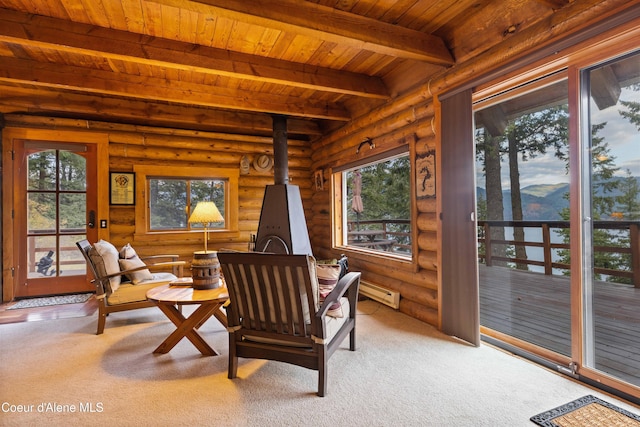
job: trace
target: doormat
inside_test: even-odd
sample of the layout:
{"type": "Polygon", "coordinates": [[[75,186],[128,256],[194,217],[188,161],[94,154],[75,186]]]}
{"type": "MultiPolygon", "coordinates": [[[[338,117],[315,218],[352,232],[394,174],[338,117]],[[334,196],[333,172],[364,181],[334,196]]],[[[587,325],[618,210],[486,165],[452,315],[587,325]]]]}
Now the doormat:
{"type": "Polygon", "coordinates": [[[529,419],[538,425],[546,427],[568,427],[581,426],[579,427],[601,426],[614,427],[619,426],[624,427],[629,426],[640,427],[640,416],[625,410],[591,395],[588,395],[556,408],[534,416],[529,419]]]}
{"type": "Polygon", "coordinates": [[[83,303],[87,301],[93,294],[91,293],[86,293],[82,294],[76,294],[45,297],[32,298],[19,300],[14,304],[7,308],[7,310],[40,307],[64,304],[83,303]]]}

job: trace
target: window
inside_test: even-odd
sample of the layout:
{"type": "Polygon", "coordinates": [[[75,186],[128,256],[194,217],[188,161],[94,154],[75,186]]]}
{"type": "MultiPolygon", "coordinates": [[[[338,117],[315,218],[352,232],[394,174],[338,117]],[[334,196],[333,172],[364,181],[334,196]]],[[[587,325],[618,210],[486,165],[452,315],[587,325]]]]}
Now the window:
{"type": "Polygon", "coordinates": [[[237,169],[212,168],[195,168],[177,167],[161,168],[146,166],[135,166],[136,178],[136,239],[153,239],[154,235],[161,235],[166,238],[186,239],[185,233],[202,230],[203,224],[189,224],[188,218],[199,201],[213,201],[223,217],[225,221],[208,225],[213,239],[230,237],[238,234],[238,181],[239,173],[237,169]]]}
{"type": "Polygon", "coordinates": [[[341,202],[336,205],[334,210],[336,214],[335,241],[337,246],[347,247],[353,250],[371,252],[411,259],[412,255],[411,192],[411,176],[410,157],[406,147],[399,152],[395,151],[371,160],[339,168],[334,174],[334,189],[340,196],[336,200],[341,202]]]}
{"type": "MultiPolygon", "coordinates": [[[[192,179],[160,178],[150,177],[148,181],[149,207],[149,231],[188,230],[192,228],[202,227],[202,224],[189,224],[188,218],[199,201],[213,201],[225,219],[225,194],[228,190],[228,179],[192,179]]],[[[209,226],[214,229],[219,228],[224,228],[224,222],[213,223],[209,226]]]]}

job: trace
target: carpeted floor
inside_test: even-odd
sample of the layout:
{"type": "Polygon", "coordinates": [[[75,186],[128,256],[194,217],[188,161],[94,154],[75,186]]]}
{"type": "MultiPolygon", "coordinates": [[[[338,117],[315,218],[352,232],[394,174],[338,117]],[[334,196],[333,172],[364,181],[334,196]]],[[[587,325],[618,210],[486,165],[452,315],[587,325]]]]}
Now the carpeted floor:
{"type": "Polygon", "coordinates": [[[58,296],[42,297],[23,299],[18,301],[7,308],[7,310],[40,307],[64,304],[81,303],[85,302],[94,294],[90,293],[84,293],[82,294],[60,295],[58,296]]]}
{"type": "Polygon", "coordinates": [[[151,352],[175,329],[156,308],[110,314],[104,335],[95,335],[96,317],[89,317],[0,325],[0,401],[6,408],[0,416],[2,426],[169,426],[406,426],[533,426],[531,416],[588,394],[596,395],[631,411],[633,407],[560,375],[486,345],[476,348],[440,333],[435,328],[372,301],[359,302],[357,352],[349,352],[347,342],[329,359],[328,394],[323,399],[316,396],[317,372],[282,363],[241,359],[236,380],[227,379],[228,334],[215,319],[208,320],[199,331],[221,356],[202,357],[189,341],[183,340],[167,355],[155,355],[151,352]]]}

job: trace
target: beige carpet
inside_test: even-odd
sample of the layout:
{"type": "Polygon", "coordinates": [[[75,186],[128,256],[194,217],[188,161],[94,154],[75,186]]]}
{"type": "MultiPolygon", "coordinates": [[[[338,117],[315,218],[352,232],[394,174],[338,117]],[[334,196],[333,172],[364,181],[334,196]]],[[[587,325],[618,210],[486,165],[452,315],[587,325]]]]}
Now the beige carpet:
{"type": "Polygon", "coordinates": [[[358,327],[358,351],[349,353],[345,342],[329,361],[328,395],[323,399],[316,396],[317,372],[276,362],[241,360],[238,380],[227,380],[227,334],[215,319],[208,321],[201,330],[206,340],[223,355],[203,358],[189,341],[183,340],[167,355],[153,355],[152,351],[175,327],[154,308],[110,315],[104,335],[95,336],[96,318],[92,317],[0,325],[0,426],[84,425],[88,426],[393,426],[532,426],[529,417],[587,394],[592,394],[629,410],[638,411],[634,407],[537,366],[485,345],[475,348],[443,335],[432,327],[371,301],[364,301],[359,304],[358,327]],[[16,412],[20,406],[33,412],[16,412]]]}

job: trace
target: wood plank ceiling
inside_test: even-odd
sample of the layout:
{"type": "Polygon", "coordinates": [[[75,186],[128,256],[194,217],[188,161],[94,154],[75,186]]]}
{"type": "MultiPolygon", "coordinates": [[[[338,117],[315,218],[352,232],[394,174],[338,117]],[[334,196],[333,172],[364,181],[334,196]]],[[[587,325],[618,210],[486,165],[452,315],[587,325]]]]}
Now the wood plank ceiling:
{"type": "Polygon", "coordinates": [[[311,140],[388,101],[442,71],[479,54],[517,32],[527,28],[572,3],[568,0],[192,0],[0,0],[0,113],[34,114],[149,125],[263,135],[271,133],[271,114],[288,115],[290,135],[311,140]]]}

